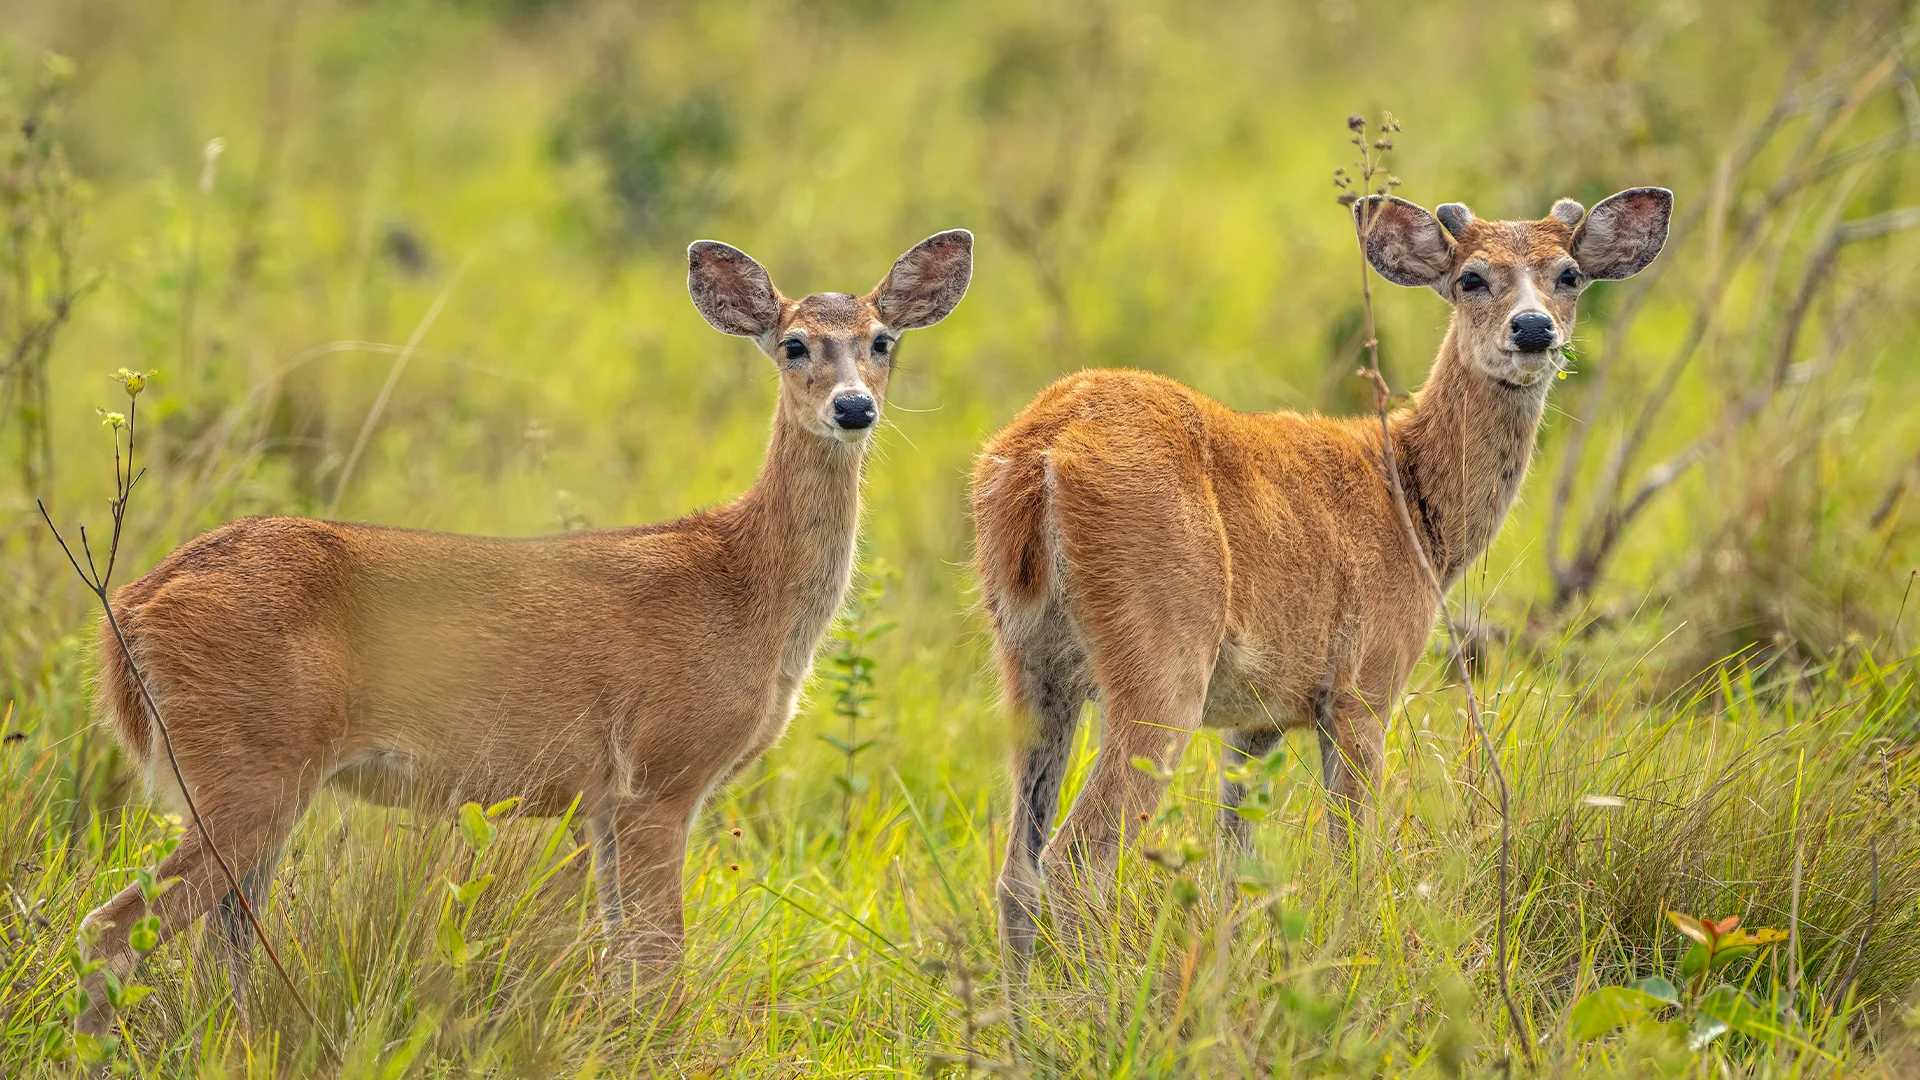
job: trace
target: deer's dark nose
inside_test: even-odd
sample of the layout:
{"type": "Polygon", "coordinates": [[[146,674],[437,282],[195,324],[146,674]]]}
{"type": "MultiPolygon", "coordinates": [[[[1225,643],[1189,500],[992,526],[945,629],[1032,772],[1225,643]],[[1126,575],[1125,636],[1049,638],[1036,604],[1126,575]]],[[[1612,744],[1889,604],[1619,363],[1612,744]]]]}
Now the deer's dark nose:
{"type": "Polygon", "coordinates": [[[1554,343],[1555,334],[1553,321],[1547,314],[1536,312],[1526,312],[1512,317],[1510,341],[1515,350],[1527,352],[1539,352],[1550,348],[1554,343]]]}
{"type": "Polygon", "coordinates": [[[874,399],[864,394],[846,394],[834,398],[833,405],[834,419],[841,428],[852,430],[864,429],[872,425],[878,416],[874,399]]]}

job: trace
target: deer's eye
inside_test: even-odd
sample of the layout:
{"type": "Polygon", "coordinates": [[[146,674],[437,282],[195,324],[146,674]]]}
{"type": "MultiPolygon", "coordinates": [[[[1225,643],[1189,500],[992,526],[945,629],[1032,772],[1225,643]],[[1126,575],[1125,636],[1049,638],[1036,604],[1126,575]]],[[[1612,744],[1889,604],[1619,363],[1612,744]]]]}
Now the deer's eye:
{"type": "Polygon", "coordinates": [[[1487,281],[1479,274],[1470,271],[1462,274],[1457,281],[1462,292],[1485,291],[1489,289],[1487,281]]]}
{"type": "Polygon", "coordinates": [[[1573,288],[1578,286],[1580,278],[1577,268],[1567,267],[1558,278],[1558,284],[1567,288],[1573,288]]]}
{"type": "Polygon", "coordinates": [[[788,338],[780,344],[786,358],[791,361],[806,358],[808,350],[805,342],[797,338],[788,338]]]}
{"type": "Polygon", "coordinates": [[[874,341],[871,348],[874,356],[883,358],[889,355],[893,344],[893,339],[885,335],[879,335],[874,341]]]}

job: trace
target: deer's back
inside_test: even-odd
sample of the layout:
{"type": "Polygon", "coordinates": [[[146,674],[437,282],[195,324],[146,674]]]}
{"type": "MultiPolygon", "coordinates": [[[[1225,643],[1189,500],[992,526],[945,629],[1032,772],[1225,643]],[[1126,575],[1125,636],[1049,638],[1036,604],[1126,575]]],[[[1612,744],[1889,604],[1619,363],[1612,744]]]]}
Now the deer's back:
{"type": "Polygon", "coordinates": [[[978,568],[987,605],[1005,630],[1050,602],[1078,612],[1135,603],[1168,612],[1215,610],[1221,650],[1216,696],[1222,708],[1299,711],[1322,680],[1399,683],[1431,629],[1432,607],[1415,588],[1414,568],[1377,462],[1378,433],[1371,422],[1289,413],[1239,413],[1171,379],[1142,371],[1079,372],[1048,387],[984,450],[974,476],[978,568]]]}
{"type": "Polygon", "coordinates": [[[177,742],[216,744],[226,759],[305,757],[310,768],[374,782],[405,781],[409,802],[489,793],[526,794],[529,777],[553,781],[553,798],[567,800],[633,746],[626,722],[693,694],[723,700],[747,661],[751,634],[730,635],[724,538],[711,521],[696,517],[662,527],[519,540],[464,536],[287,518],[242,519],[190,542],[115,596],[115,606],[177,742]],[[730,645],[743,653],[730,665],[722,655],[730,645]]]}

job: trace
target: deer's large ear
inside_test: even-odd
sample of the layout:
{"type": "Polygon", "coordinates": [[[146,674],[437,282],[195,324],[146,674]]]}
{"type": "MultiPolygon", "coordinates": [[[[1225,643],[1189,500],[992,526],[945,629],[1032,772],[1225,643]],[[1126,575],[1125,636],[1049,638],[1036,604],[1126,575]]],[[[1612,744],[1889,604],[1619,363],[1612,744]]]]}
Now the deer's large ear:
{"type": "Polygon", "coordinates": [[[973,236],[968,230],[956,229],[929,236],[899,258],[871,295],[871,301],[887,325],[899,331],[932,325],[951,313],[966,293],[972,272],[973,236]]]}
{"type": "Polygon", "coordinates": [[[1446,278],[1452,262],[1453,246],[1434,217],[1420,206],[1396,197],[1373,195],[1356,201],[1354,205],[1355,226],[1369,263],[1388,281],[1409,287],[1428,286],[1445,295],[1446,278]]]}
{"type": "Polygon", "coordinates": [[[1673,201],[1672,191],[1654,186],[1626,190],[1611,196],[1594,207],[1575,231],[1571,252],[1582,272],[1594,279],[1615,280],[1630,277],[1646,267],[1659,254],[1667,237],[1673,201]]]}
{"type": "Polygon", "coordinates": [[[688,289],[694,305],[711,325],[724,333],[757,338],[772,332],[779,327],[781,301],[764,268],[744,252],[718,241],[702,240],[691,244],[688,250],[688,289]]]}

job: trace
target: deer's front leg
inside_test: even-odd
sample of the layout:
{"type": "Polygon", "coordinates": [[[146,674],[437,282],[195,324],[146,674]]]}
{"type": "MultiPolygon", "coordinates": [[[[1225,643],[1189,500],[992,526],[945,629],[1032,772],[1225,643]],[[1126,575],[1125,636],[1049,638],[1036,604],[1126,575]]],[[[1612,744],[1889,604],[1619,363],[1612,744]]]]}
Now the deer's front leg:
{"type": "MultiPolygon", "coordinates": [[[[619,959],[634,966],[643,977],[670,975],[679,960],[684,938],[682,881],[688,833],[695,808],[685,800],[656,798],[620,806],[613,811],[608,857],[601,861],[609,866],[612,889],[608,890],[608,878],[597,878],[610,925],[617,926],[616,953],[619,959]]],[[[596,841],[596,853],[603,849],[596,841]]]]}
{"type": "Polygon", "coordinates": [[[591,870],[605,930],[610,934],[618,931],[623,921],[624,906],[620,889],[619,841],[616,830],[615,811],[610,808],[588,815],[584,826],[585,841],[589,848],[591,870]]]}
{"type": "Polygon", "coordinates": [[[1380,718],[1355,691],[1335,691],[1328,684],[1315,697],[1315,724],[1320,746],[1323,780],[1330,798],[1327,816],[1329,839],[1336,853],[1349,850],[1351,829],[1363,823],[1383,773],[1385,730],[1380,718]]]}

